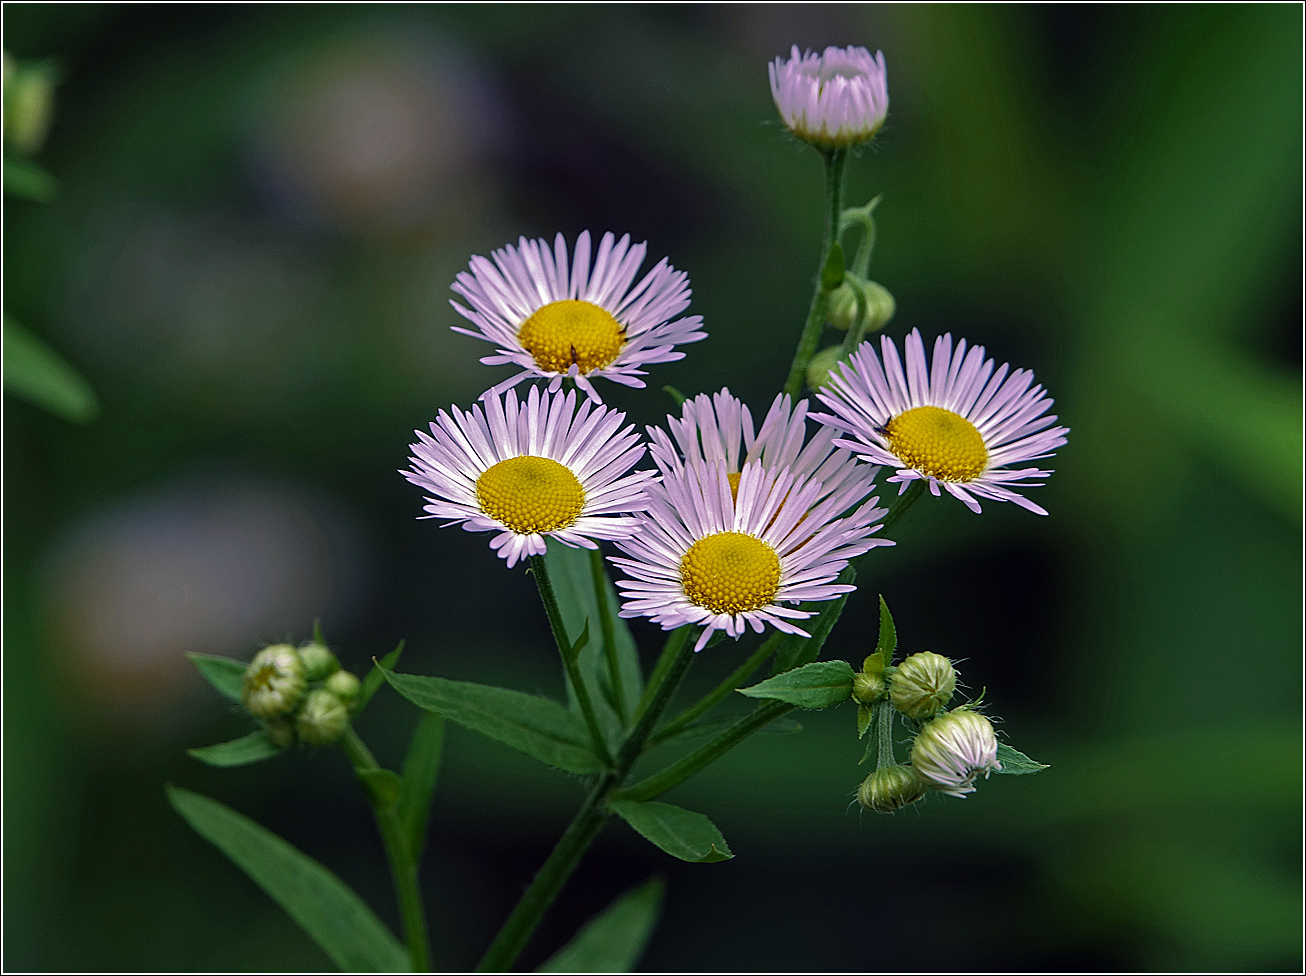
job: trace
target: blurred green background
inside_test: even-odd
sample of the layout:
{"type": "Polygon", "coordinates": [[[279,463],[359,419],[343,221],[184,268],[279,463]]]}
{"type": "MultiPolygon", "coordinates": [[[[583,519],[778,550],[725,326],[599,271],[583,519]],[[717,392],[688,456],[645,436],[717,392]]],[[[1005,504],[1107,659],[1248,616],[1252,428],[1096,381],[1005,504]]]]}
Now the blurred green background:
{"type": "MultiPolygon", "coordinates": [[[[261,642],[308,637],[314,617],[355,670],[407,637],[406,669],[560,695],[556,658],[528,577],[504,569],[481,537],[417,522],[420,494],[400,477],[412,431],[449,402],[467,403],[501,373],[476,364],[489,347],[450,332],[449,283],[468,258],[526,234],[627,231],[689,273],[711,337],[650,376],[651,391],[604,390],[639,422],[657,422],[671,403],[657,388],[731,389],[762,410],[782,381],[806,307],[820,234],[821,164],[775,121],[764,65],[792,45],[863,44],[887,56],[893,109],[882,136],[850,166],[850,204],[883,191],[874,274],[899,301],[890,333],[953,331],[1038,374],[1072,433],[1039,500],[1051,518],[992,503],[979,518],[952,501],[922,501],[875,560],[825,653],[859,661],[873,637],[874,592],[887,595],[904,647],[954,655],[1013,743],[1052,767],[1037,778],[995,777],[964,802],[934,799],[892,819],[848,810],[861,756],[849,707],[805,716],[801,735],[757,737],[668,798],[712,815],[738,856],[719,865],[673,863],[618,822],[609,825],[521,961],[537,965],[614,896],[656,871],[668,876],[666,911],[643,965],[664,970],[1300,969],[1301,963],[1302,12],[1299,7],[784,6],[642,7],[5,5],[4,47],[19,59],[57,58],[63,72],[49,142],[37,157],[63,187],[51,205],[5,199],[4,310],[64,354],[95,388],[103,409],[88,425],[70,424],[6,395],[4,415],[4,961],[11,970],[319,969],[328,962],[278,907],[166,807],[165,781],[203,791],[256,818],[335,869],[397,927],[382,851],[345,761],[333,752],[295,754],[231,772],[202,767],[183,752],[246,730],[181,656],[188,650],[248,657],[261,642]]],[[[437,797],[425,878],[438,965],[470,967],[581,799],[578,783],[455,728],[437,797]]],[[[384,761],[396,762],[414,712],[386,690],[360,728],[384,761]]],[[[697,663],[691,684],[719,680],[751,646],[719,645],[697,663]]]]}

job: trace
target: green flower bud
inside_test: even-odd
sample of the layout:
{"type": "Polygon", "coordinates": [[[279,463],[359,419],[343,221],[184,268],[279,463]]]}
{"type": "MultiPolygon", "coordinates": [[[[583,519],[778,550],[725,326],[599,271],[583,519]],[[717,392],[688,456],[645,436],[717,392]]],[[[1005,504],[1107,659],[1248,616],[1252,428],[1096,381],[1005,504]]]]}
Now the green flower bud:
{"type": "Polygon", "coordinates": [[[891,813],[921,799],[925,794],[927,788],[910,766],[892,765],[877,770],[869,775],[857,789],[857,801],[864,808],[877,813],[891,813]]]}
{"type": "Polygon", "coordinates": [[[901,713],[909,718],[920,720],[933,716],[949,702],[955,690],[956,682],[956,673],[949,659],[933,652],[926,651],[914,654],[905,659],[893,672],[890,683],[890,694],[893,705],[901,713]]]}
{"type": "Polygon", "coordinates": [[[346,706],[351,706],[358,696],[361,689],[361,683],[358,677],[352,673],[344,670],[338,670],[327,678],[324,685],[325,689],[333,694],[346,706]]]}
{"type": "Polygon", "coordinates": [[[293,647],[286,643],[267,647],[257,653],[245,671],[242,687],[242,701],[249,712],[260,719],[269,720],[293,711],[303,695],[307,683],[303,663],[293,647]]]}
{"type": "Polygon", "coordinates": [[[807,383],[810,389],[817,390],[824,386],[828,379],[829,373],[838,364],[841,351],[841,346],[831,346],[817,352],[809,362],[806,373],[807,383]]]}
{"type": "Polygon", "coordinates": [[[864,671],[854,674],[852,697],[861,704],[870,704],[881,698],[885,690],[885,682],[882,673],[868,673],[864,671]]]}
{"type": "Polygon", "coordinates": [[[44,64],[17,65],[6,54],[3,98],[4,110],[3,142],[10,149],[23,155],[31,155],[42,147],[53,115],[54,88],[51,70],[44,64]]]}
{"type": "Polygon", "coordinates": [[[849,275],[842,284],[831,293],[828,299],[826,314],[829,324],[837,330],[846,331],[856,324],[859,312],[857,291],[849,275]]]}
{"type": "Polygon", "coordinates": [[[307,744],[317,746],[330,744],[338,739],[349,725],[349,716],[346,706],[336,695],[324,688],[319,688],[308,693],[296,718],[296,727],[300,740],[307,744]]]}
{"type": "Polygon", "coordinates": [[[967,707],[963,706],[938,716],[926,725],[916,737],[911,748],[911,763],[918,776],[931,788],[952,796],[962,797],[974,791],[973,784],[981,772],[986,776],[1002,768],[997,758],[997,741],[991,722],[983,715],[967,707]]]}
{"type": "Polygon", "coordinates": [[[303,662],[306,678],[310,681],[317,681],[327,677],[339,669],[339,664],[334,654],[323,644],[316,642],[308,642],[301,646],[298,652],[303,662]]]}
{"type": "Polygon", "coordinates": [[[871,333],[882,329],[896,314],[896,302],[892,295],[881,285],[873,281],[867,281],[861,286],[866,309],[866,332],[871,333]]]}

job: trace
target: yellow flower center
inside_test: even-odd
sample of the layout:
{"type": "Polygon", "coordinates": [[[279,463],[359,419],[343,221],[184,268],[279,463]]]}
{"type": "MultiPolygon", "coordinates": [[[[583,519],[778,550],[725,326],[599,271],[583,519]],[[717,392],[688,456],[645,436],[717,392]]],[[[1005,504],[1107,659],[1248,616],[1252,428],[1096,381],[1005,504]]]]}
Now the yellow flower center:
{"type": "Polygon", "coordinates": [[[590,302],[575,300],[560,300],[541,307],[530,316],[520,328],[518,338],[522,345],[534,357],[537,367],[546,372],[566,373],[574,363],[582,374],[608,365],[618,356],[625,342],[625,334],[620,324],[608,311],[590,302]]]}
{"type": "Polygon", "coordinates": [[[580,515],[585,501],[585,491],[574,473],[564,465],[552,459],[534,456],[520,456],[499,461],[479,476],[476,485],[477,500],[483,512],[520,535],[554,531],[573,525],[580,515]]]}
{"type": "Polygon", "coordinates": [[[973,424],[956,413],[936,406],[923,406],[910,409],[889,421],[885,428],[891,451],[907,466],[944,482],[968,482],[980,476],[987,467],[988,455],[982,436],[973,424]]]}
{"type": "Polygon", "coordinates": [[[713,534],[696,541],[683,556],[680,568],[681,581],[687,597],[696,605],[718,613],[733,614],[760,609],[772,602],[777,591],[781,574],[781,563],[773,548],[765,542],[744,533],[728,531],[713,534]]]}

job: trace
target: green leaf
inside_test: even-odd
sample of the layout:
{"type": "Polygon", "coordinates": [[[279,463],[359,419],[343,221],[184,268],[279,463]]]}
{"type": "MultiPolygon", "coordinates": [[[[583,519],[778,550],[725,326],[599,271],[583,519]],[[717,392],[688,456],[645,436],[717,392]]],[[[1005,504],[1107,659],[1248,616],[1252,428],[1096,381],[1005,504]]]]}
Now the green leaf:
{"type": "Polygon", "coordinates": [[[257,762],[279,754],[285,747],[275,743],[266,729],[259,729],[241,738],[220,744],[188,750],[188,754],[194,758],[213,766],[222,767],[232,767],[257,762]]]}
{"type": "Polygon", "coordinates": [[[197,668],[208,682],[223,695],[235,701],[242,701],[241,693],[244,675],[247,666],[245,662],[221,656],[193,653],[187,653],[187,657],[197,668]]]}
{"type": "Polygon", "coordinates": [[[399,808],[399,818],[407,836],[414,861],[419,860],[425,846],[426,832],[433,792],[437,783],[441,762],[445,719],[439,714],[427,712],[422,715],[411,737],[403,768],[403,792],[399,808]]]}
{"type": "Polygon", "coordinates": [[[881,669],[892,664],[893,655],[897,645],[895,624],[882,594],[879,595],[880,612],[880,620],[879,633],[876,648],[872,656],[878,655],[881,663],[881,669]]]}
{"type": "Polygon", "coordinates": [[[824,265],[821,272],[821,281],[822,289],[827,293],[834,290],[843,282],[845,275],[845,259],[841,244],[837,240],[832,242],[824,265]]]}
{"type": "Polygon", "coordinates": [[[857,723],[858,739],[864,737],[870,726],[873,714],[871,708],[864,704],[859,704],[857,716],[857,723]]]}
{"type": "Polygon", "coordinates": [[[687,399],[684,394],[675,387],[671,385],[664,385],[663,391],[672,397],[678,407],[682,406],[687,399]]]}
{"type": "Polygon", "coordinates": [[[380,811],[386,811],[393,808],[399,803],[403,790],[403,782],[398,774],[390,770],[383,769],[356,769],[356,773],[374,806],[380,811]]]}
{"type": "Polygon", "coordinates": [[[313,626],[313,638],[314,642],[322,645],[327,646],[320,623],[320,618],[315,618],[313,626]]]}
{"type": "Polygon", "coordinates": [[[1038,772],[1049,767],[1045,764],[1038,763],[1024,754],[1004,743],[999,743],[997,749],[997,757],[1002,766],[1000,773],[1012,775],[1026,775],[1038,772]]]}
{"type": "Polygon", "coordinates": [[[642,955],[660,914],[665,884],[661,878],[655,877],[623,895],[584,926],[572,940],[539,968],[537,972],[598,972],[629,973],[642,955]]]}
{"type": "Polygon", "coordinates": [[[360,691],[352,710],[356,714],[361,713],[384,682],[384,671],[392,670],[397,663],[405,647],[405,641],[401,639],[395,649],[375,663],[363,681],[360,691]]]}
{"type": "Polygon", "coordinates": [[[385,670],[385,679],[402,695],[420,707],[443,715],[448,719],[521,751],[545,763],[572,773],[587,774],[599,771],[600,765],[588,746],[588,731],[579,716],[553,700],[508,689],[425,676],[400,674],[385,670]]]}
{"type": "Polygon", "coordinates": [[[720,832],[706,816],[664,802],[624,800],[613,802],[610,808],[624,819],[634,830],[667,853],[682,860],[698,863],[713,863],[734,857],[720,832]]]}
{"type": "Polygon", "coordinates": [[[40,203],[50,202],[57,194],[59,189],[58,181],[50,174],[34,164],[27,161],[5,158],[3,162],[3,190],[7,194],[40,203]]]}
{"type": "MultiPolygon", "coordinates": [[[[589,642],[579,650],[576,664],[591,688],[607,686],[606,651],[601,631],[589,551],[566,546],[550,540],[545,560],[568,635],[579,634],[591,622],[589,642]]],[[[614,639],[624,694],[626,715],[634,713],[643,690],[643,678],[636,645],[625,620],[617,616],[618,599],[610,580],[605,580],[608,602],[613,611],[614,639]]],[[[619,722],[603,696],[596,696],[595,705],[605,729],[615,741],[620,732],[619,722]]],[[[578,713],[578,706],[568,684],[569,707],[578,713]]]]}
{"type": "Polygon", "coordinates": [[[328,869],[264,827],[210,798],[177,787],[168,787],[168,798],[175,809],[199,834],[219,848],[294,919],[342,970],[378,972],[408,971],[407,952],[356,893],[328,869]]]}
{"type": "Polygon", "coordinates": [[[774,699],[808,709],[819,709],[851,699],[854,673],[850,665],[844,660],[814,662],[765,680],[749,688],[737,689],[739,693],[752,698],[774,699]]]}
{"type": "Polygon", "coordinates": [[[574,662],[576,661],[582,649],[589,643],[590,637],[590,623],[587,617],[579,636],[572,644],[569,654],[569,661],[574,662]]]}
{"type": "Polygon", "coordinates": [[[97,398],[87,381],[56,352],[43,341],[5,314],[3,318],[3,381],[5,390],[63,419],[79,423],[86,423],[95,417],[99,410],[97,398]]]}

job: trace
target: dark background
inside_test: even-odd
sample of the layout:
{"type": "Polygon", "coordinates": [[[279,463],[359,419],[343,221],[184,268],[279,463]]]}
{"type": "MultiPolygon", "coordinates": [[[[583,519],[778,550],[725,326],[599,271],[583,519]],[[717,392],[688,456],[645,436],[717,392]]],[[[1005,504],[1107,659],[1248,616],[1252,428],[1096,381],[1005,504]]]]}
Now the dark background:
{"type": "MultiPolygon", "coordinates": [[[[899,301],[889,333],[953,331],[1038,374],[1072,433],[1049,486],[1034,493],[1051,518],[992,503],[977,517],[950,499],[921,502],[874,561],[826,653],[858,661],[874,638],[874,592],[887,595],[905,648],[953,655],[1013,743],[1052,767],[1036,778],[995,777],[965,802],[934,798],[892,819],[849,809],[860,753],[849,708],[807,715],[801,735],[758,737],[667,798],[712,816],[738,856],[715,866],[674,863],[617,822],[609,825],[522,959],[534,967],[617,894],[657,871],[669,878],[666,910],[643,965],[672,970],[1298,969],[1301,965],[1301,12],[1299,7],[603,6],[5,5],[4,47],[19,58],[57,57],[65,69],[51,139],[39,158],[64,188],[51,206],[5,200],[5,309],[74,362],[101,397],[100,418],[79,427],[5,399],[4,964],[10,969],[315,969],[329,964],[289,918],[166,806],[165,781],[215,795],[325,861],[397,927],[382,853],[361,796],[337,753],[301,753],[229,772],[202,767],[183,752],[246,730],[181,657],[188,650],[247,657],[264,641],[306,638],[316,616],[350,668],[408,638],[405,669],[561,694],[554,653],[528,578],[492,557],[485,538],[417,522],[420,494],[398,476],[413,429],[501,376],[475,362],[489,347],[450,332],[449,283],[468,258],[525,235],[628,232],[689,273],[710,337],[650,376],[650,391],[603,390],[639,422],[656,422],[671,404],[657,388],[731,389],[762,411],[783,379],[809,295],[821,224],[820,160],[776,122],[764,66],[787,48],[856,43],[886,52],[893,108],[878,141],[850,165],[849,204],[883,191],[874,274],[899,301]]],[[[471,966],[581,799],[577,783],[457,728],[449,735],[424,876],[438,966],[471,966]]],[[[396,762],[414,711],[385,691],[361,725],[383,761],[396,762]]],[[[690,683],[720,679],[747,651],[722,643],[698,661],[690,683]]]]}

